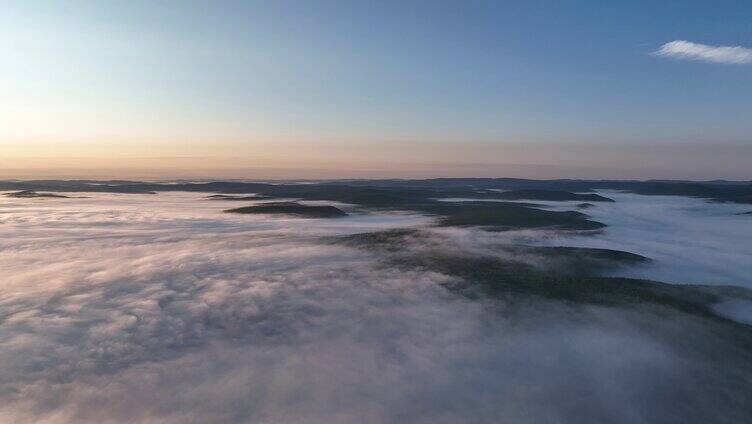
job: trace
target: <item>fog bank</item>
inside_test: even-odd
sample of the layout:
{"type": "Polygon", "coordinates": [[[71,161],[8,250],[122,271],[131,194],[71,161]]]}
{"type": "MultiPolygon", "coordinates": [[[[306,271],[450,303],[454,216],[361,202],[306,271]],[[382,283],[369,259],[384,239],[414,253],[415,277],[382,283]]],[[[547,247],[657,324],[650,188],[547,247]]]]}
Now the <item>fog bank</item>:
{"type": "MultiPolygon", "coordinates": [[[[752,205],[710,202],[705,200],[676,196],[646,196],[610,191],[598,191],[601,195],[615,199],[616,203],[599,203],[584,211],[595,220],[609,225],[601,234],[586,236],[576,236],[552,233],[545,236],[543,244],[604,248],[628,251],[649,257],[654,260],[650,265],[620,270],[619,275],[674,283],[725,284],[752,287],[752,215],[741,214],[752,209],[752,205]]],[[[534,202],[555,209],[575,209],[576,202],[534,202]]],[[[521,237],[530,237],[535,243],[542,239],[538,236],[522,232],[521,237]]]]}
{"type": "MultiPolygon", "coordinates": [[[[666,311],[659,317],[652,311],[568,306],[554,302],[537,301],[513,308],[501,301],[465,299],[443,288],[453,277],[419,269],[394,269],[383,265],[378,253],[322,242],[322,236],[428,224],[430,220],[420,216],[361,214],[329,221],[222,214],[226,202],[205,200],[198,194],[164,193],[157,195],[92,195],[86,199],[39,200],[0,198],[0,329],[0,417],[6,422],[89,423],[112,422],[178,423],[279,422],[293,423],[408,422],[625,423],[664,422],[679,418],[686,422],[741,422],[751,411],[735,398],[752,381],[749,361],[729,341],[716,336],[711,322],[666,311]],[[675,334],[686,334],[687,339],[677,343],[675,334]]],[[[481,237],[494,237],[471,230],[454,230],[455,243],[473,244],[481,237]]]]}

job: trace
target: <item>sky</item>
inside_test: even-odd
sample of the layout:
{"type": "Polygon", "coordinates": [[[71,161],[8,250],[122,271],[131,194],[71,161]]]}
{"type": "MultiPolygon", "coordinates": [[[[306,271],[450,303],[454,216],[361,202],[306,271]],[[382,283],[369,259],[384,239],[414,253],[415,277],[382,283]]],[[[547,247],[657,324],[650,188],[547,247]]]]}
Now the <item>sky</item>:
{"type": "Polygon", "coordinates": [[[8,1],[0,7],[0,178],[331,178],[467,176],[510,176],[540,178],[626,178],[751,179],[752,135],[752,3],[741,1],[643,1],[621,2],[577,1],[267,1],[8,1]]]}

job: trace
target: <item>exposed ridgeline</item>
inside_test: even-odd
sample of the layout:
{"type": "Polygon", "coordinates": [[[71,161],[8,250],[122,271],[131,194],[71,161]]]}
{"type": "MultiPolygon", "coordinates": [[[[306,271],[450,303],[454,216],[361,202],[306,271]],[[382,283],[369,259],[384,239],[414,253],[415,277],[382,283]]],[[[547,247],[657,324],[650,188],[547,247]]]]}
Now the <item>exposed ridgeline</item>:
{"type": "Polygon", "coordinates": [[[562,230],[595,230],[605,227],[601,223],[593,221],[581,212],[544,210],[531,203],[507,202],[502,200],[529,200],[607,202],[613,200],[590,192],[596,189],[617,189],[647,195],[677,195],[704,198],[716,201],[752,203],[752,183],[709,182],[621,181],[487,179],[434,179],[430,180],[379,180],[315,182],[303,184],[288,183],[224,182],[149,183],[126,181],[93,182],[87,181],[0,181],[0,190],[41,190],[57,192],[87,192],[154,193],[162,191],[183,191],[221,194],[225,200],[288,199],[342,202],[373,210],[390,211],[408,211],[436,216],[438,226],[477,226],[487,230],[496,231],[518,228],[546,228],[562,230]],[[474,199],[478,201],[439,201],[450,198],[474,199]],[[499,200],[490,203],[482,200],[499,200]]]}
{"type": "Polygon", "coordinates": [[[320,206],[315,206],[305,205],[294,202],[270,202],[249,206],[225,210],[226,213],[251,214],[268,214],[285,215],[309,218],[331,218],[347,216],[347,213],[333,206],[326,205],[320,206]]]}
{"type": "Polygon", "coordinates": [[[363,249],[377,251],[388,256],[384,266],[425,269],[458,278],[446,284],[447,288],[473,298],[490,296],[524,304],[526,299],[545,299],[570,303],[641,308],[661,307],[716,321],[730,332],[744,331],[744,345],[752,349],[752,327],[730,321],[716,314],[713,307],[716,303],[732,298],[752,300],[752,291],[740,287],[726,286],[679,285],[643,280],[601,276],[602,271],[615,268],[650,262],[648,258],[626,252],[603,249],[568,247],[545,247],[508,244],[489,247],[485,251],[467,250],[447,237],[418,229],[398,229],[327,238],[332,243],[340,243],[363,249]]]}
{"type": "Polygon", "coordinates": [[[574,231],[581,231],[598,230],[604,228],[605,224],[590,220],[586,214],[574,211],[552,211],[535,208],[535,205],[506,202],[459,202],[453,203],[439,202],[411,206],[411,210],[438,216],[438,225],[449,227],[480,227],[485,230],[492,231],[500,231],[523,228],[545,228],[574,231]]]}
{"type": "Polygon", "coordinates": [[[614,202],[614,200],[594,193],[574,193],[560,190],[538,189],[522,189],[520,190],[512,190],[498,193],[498,198],[509,200],[533,200],[556,201],[577,201],[600,202],[614,202]]]}
{"type": "Polygon", "coordinates": [[[420,180],[360,180],[348,181],[349,184],[388,187],[454,188],[465,187],[471,187],[477,190],[499,189],[504,190],[549,190],[579,192],[591,192],[598,189],[619,190],[642,195],[663,195],[693,197],[722,202],[747,203],[752,204],[752,181],[727,181],[723,180],[705,181],[659,180],[638,181],[634,180],[572,180],[568,179],[546,180],[517,179],[512,178],[440,178],[420,180]]]}
{"type": "Polygon", "coordinates": [[[51,193],[41,193],[31,190],[25,190],[21,191],[2,194],[6,197],[21,198],[69,198],[69,196],[62,195],[51,193]]]}
{"type": "Polygon", "coordinates": [[[312,193],[322,186],[339,187],[339,195],[344,195],[348,188],[401,189],[421,190],[439,197],[499,198],[498,194],[488,190],[543,190],[585,193],[600,189],[611,189],[646,195],[670,195],[694,197],[726,202],[752,203],[752,181],[739,182],[727,181],[706,181],[702,182],[657,180],[642,181],[626,180],[538,180],[507,178],[438,178],[419,180],[348,180],[326,181],[309,184],[271,184],[248,182],[173,183],[165,184],[115,180],[109,181],[74,180],[0,181],[0,190],[31,190],[61,192],[69,191],[133,193],[148,193],[162,191],[187,191],[238,194],[260,193],[280,197],[284,194],[312,193]]]}
{"type": "Polygon", "coordinates": [[[258,195],[245,196],[227,195],[219,194],[217,195],[211,195],[206,197],[207,200],[232,201],[252,201],[268,199],[268,196],[258,195]]]}
{"type": "MultiPolygon", "coordinates": [[[[331,201],[355,205],[366,209],[384,211],[406,211],[436,216],[438,226],[476,226],[493,232],[517,228],[543,228],[578,231],[596,230],[606,226],[601,223],[589,220],[587,215],[573,211],[550,211],[537,208],[535,204],[497,201],[493,202],[472,201],[468,202],[445,202],[437,199],[457,197],[484,199],[499,199],[499,193],[492,191],[479,191],[472,188],[413,188],[357,186],[341,184],[314,183],[308,184],[282,184],[223,182],[166,184],[145,183],[101,184],[63,182],[59,184],[47,182],[13,182],[8,184],[15,187],[22,186],[47,187],[51,190],[68,191],[90,191],[129,193],[152,193],[160,191],[179,191],[220,193],[224,195],[255,194],[249,200],[262,196],[266,198],[331,201]]],[[[249,209],[244,213],[261,213],[249,209]]]]}

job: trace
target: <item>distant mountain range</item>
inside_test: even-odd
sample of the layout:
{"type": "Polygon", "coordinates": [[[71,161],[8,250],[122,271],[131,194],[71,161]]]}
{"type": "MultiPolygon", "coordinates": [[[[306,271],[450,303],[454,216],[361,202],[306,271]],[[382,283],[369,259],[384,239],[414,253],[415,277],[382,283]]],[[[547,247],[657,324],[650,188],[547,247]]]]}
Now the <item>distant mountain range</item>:
{"type": "MultiPolygon", "coordinates": [[[[356,192],[367,190],[393,189],[409,190],[411,195],[423,195],[435,197],[510,198],[511,194],[501,195],[491,190],[549,190],[548,196],[570,196],[550,192],[588,193],[601,189],[619,190],[644,195],[674,195],[701,198],[721,202],[752,203],[752,181],[682,181],[660,180],[637,181],[631,180],[572,180],[568,179],[542,180],[507,178],[437,178],[435,179],[409,180],[390,179],[386,180],[345,180],[309,182],[244,182],[238,181],[176,182],[164,183],[117,180],[103,181],[81,180],[45,180],[23,181],[16,180],[0,181],[0,190],[30,190],[54,192],[107,192],[130,193],[153,193],[161,191],[182,191],[245,194],[253,193],[275,197],[299,197],[316,198],[316,192],[327,197],[337,191],[342,196],[346,191],[357,198],[356,192]]],[[[543,193],[538,193],[538,197],[528,197],[534,200],[563,200],[542,198],[543,193]]],[[[603,200],[587,198],[578,195],[569,200],[603,200]]],[[[391,190],[387,197],[395,195],[395,191],[391,190]]]]}

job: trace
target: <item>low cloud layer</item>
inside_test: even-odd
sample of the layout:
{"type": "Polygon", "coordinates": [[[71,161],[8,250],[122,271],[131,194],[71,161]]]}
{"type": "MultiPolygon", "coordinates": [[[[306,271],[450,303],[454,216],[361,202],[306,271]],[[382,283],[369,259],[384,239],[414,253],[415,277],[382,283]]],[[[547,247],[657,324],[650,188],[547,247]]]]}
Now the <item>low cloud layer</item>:
{"type": "Polygon", "coordinates": [[[663,44],[654,54],[658,56],[680,59],[702,61],[727,64],[748,64],[752,63],[752,49],[739,46],[715,46],[707,45],[681,40],[676,40],[663,44]]]}
{"type": "MultiPolygon", "coordinates": [[[[752,412],[734,398],[748,386],[752,369],[728,338],[717,336],[712,322],[678,314],[590,307],[577,308],[542,301],[512,308],[502,302],[463,299],[441,287],[453,278],[426,270],[386,268],[377,253],[321,242],[322,236],[428,224],[428,219],[410,215],[360,215],[334,220],[287,219],[223,214],[224,202],[203,201],[195,194],[165,193],[157,195],[96,195],[88,199],[35,200],[6,198],[0,201],[0,267],[3,271],[0,305],[0,421],[62,423],[230,423],[237,422],[348,423],[414,422],[617,423],[664,422],[679,418],[685,422],[740,422],[752,412]],[[676,344],[675,334],[692,335],[689,341],[676,344]],[[721,354],[721,363],[707,359],[721,354]]],[[[493,234],[454,229],[441,232],[452,239],[448,249],[490,239],[493,234]]]]}
{"type": "MultiPolygon", "coordinates": [[[[615,203],[597,202],[593,207],[583,210],[577,208],[578,201],[563,202],[528,200],[550,210],[579,210],[608,225],[600,234],[579,235],[535,230],[512,231],[500,234],[459,231],[452,229],[446,231],[461,233],[470,238],[464,245],[470,249],[502,243],[512,243],[599,248],[627,251],[651,258],[652,263],[615,270],[612,274],[679,284],[721,284],[742,286],[752,288],[752,268],[749,263],[749,254],[752,250],[752,215],[746,214],[752,210],[751,205],[712,202],[702,199],[673,196],[648,196],[602,190],[599,194],[615,199],[615,203]]],[[[477,199],[455,199],[446,201],[477,201],[477,199]]]]}
{"type": "MultiPolygon", "coordinates": [[[[646,196],[624,193],[601,191],[602,195],[615,199],[616,203],[601,203],[585,211],[595,219],[608,225],[602,234],[587,237],[550,234],[543,238],[537,234],[521,233],[521,237],[547,244],[614,249],[627,251],[649,257],[654,261],[648,265],[619,270],[619,275],[682,284],[722,284],[742,286],[752,288],[752,267],[749,260],[749,254],[752,250],[752,216],[743,214],[752,208],[748,205],[710,202],[706,200],[676,196],[646,196]]],[[[552,203],[548,204],[553,208],[562,207],[552,203]]],[[[573,203],[565,207],[573,208],[573,203]]]]}

